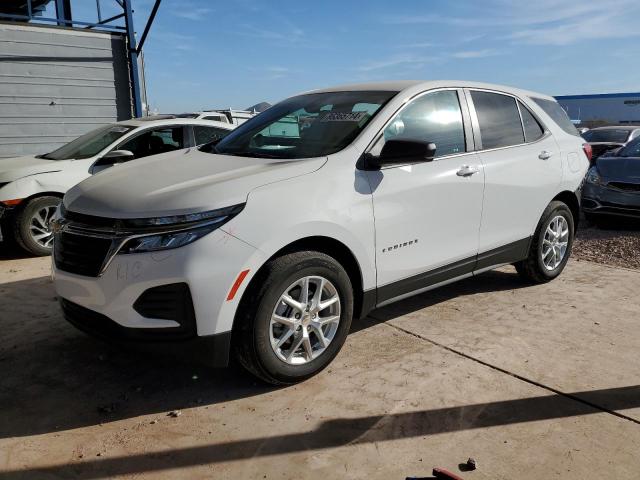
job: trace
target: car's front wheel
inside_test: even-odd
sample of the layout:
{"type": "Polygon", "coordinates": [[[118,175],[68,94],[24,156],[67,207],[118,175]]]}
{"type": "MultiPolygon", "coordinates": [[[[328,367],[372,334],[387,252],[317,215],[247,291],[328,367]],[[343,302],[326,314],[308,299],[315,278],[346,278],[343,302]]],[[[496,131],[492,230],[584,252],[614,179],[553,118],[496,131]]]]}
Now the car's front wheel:
{"type": "Polygon", "coordinates": [[[13,227],[15,239],[19,246],[31,254],[38,256],[45,256],[51,254],[53,245],[53,233],[51,227],[51,220],[61,200],[59,197],[49,196],[44,196],[35,198],[29,201],[16,214],[13,227]]]}
{"type": "Polygon", "coordinates": [[[574,219],[571,210],[565,203],[558,201],[552,201],[543,213],[532,239],[527,258],[515,264],[516,269],[521,276],[527,280],[537,283],[544,283],[554,279],[561,273],[569,259],[574,239],[574,219]]]}
{"type": "Polygon", "coordinates": [[[339,352],[348,334],[353,314],[353,293],[350,278],[342,266],[333,258],[323,253],[310,251],[303,251],[285,255],[271,261],[261,270],[242,300],[234,334],[234,348],[240,363],[252,373],[268,383],[275,384],[291,384],[307,379],[325,368],[339,352]]]}

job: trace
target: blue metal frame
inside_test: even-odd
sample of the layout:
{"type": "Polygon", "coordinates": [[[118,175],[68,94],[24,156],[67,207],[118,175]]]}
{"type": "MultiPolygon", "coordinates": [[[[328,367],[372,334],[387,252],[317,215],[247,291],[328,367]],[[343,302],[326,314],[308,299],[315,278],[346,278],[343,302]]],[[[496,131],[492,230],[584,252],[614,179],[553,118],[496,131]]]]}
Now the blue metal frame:
{"type": "Polygon", "coordinates": [[[136,45],[135,31],[133,21],[133,11],[131,7],[131,0],[122,0],[125,16],[126,33],[128,38],[130,65],[130,71],[132,87],[134,116],[137,117],[142,117],[142,104],[140,90],[140,85],[138,65],[138,52],[136,45]]]}
{"type": "MultiPolygon", "coordinates": [[[[25,0],[27,8],[27,15],[8,14],[0,12],[0,20],[14,20],[30,22],[34,21],[39,22],[55,24],[59,26],[70,27],[80,27],[91,28],[122,33],[126,31],[126,27],[119,25],[113,25],[109,23],[112,21],[124,17],[124,13],[105,20],[101,18],[100,0],[96,0],[96,6],[98,14],[98,22],[89,22],[74,20],[72,18],[69,0],[52,0],[55,2],[56,18],[40,16],[34,10],[32,4],[32,0],[25,0]]],[[[119,5],[122,6],[121,0],[116,0],[119,5]]]]}

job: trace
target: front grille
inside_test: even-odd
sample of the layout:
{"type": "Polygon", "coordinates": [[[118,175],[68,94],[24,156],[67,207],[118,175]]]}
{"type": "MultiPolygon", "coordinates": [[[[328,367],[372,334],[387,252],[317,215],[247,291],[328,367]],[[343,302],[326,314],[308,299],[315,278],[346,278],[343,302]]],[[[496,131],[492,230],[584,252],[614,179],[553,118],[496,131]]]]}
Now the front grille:
{"type": "Polygon", "coordinates": [[[71,211],[65,210],[64,213],[65,220],[85,227],[116,230],[118,224],[118,220],[106,217],[101,217],[79,213],[71,211]]]}
{"type": "Polygon", "coordinates": [[[68,232],[57,233],[54,242],[54,260],[57,268],[63,271],[75,274],[92,277],[97,277],[100,273],[104,262],[113,242],[109,239],[80,235],[68,232]]]}
{"type": "Polygon", "coordinates": [[[628,192],[640,192],[640,183],[617,182],[610,182],[609,181],[608,186],[616,189],[628,192]]]}

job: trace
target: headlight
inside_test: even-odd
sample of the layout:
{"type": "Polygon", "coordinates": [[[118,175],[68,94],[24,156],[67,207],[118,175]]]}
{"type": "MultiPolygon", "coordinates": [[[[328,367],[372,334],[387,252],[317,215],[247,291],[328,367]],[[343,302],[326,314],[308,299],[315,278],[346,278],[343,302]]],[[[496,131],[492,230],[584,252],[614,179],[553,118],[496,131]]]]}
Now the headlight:
{"type": "Polygon", "coordinates": [[[182,247],[195,241],[220,227],[236,215],[243,209],[244,205],[235,206],[206,212],[175,216],[128,220],[123,222],[128,227],[135,227],[137,232],[146,227],[150,230],[158,231],[159,227],[166,227],[156,233],[140,234],[128,239],[118,253],[128,254],[159,251],[182,247]]]}
{"type": "Polygon", "coordinates": [[[603,184],[601,176],[599,174],[598,170],[594,167],[593,167],[587,172],[586,181],[588,183],[599,185],[603,184]]]}

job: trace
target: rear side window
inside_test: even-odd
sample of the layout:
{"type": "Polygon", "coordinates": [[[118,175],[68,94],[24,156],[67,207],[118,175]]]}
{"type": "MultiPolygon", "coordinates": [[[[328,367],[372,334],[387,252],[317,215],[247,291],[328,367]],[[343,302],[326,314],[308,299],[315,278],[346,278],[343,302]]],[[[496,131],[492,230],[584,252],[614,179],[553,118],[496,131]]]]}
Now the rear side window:
{"type": "Polygon", "coordinates": [[[193,130],[195,139],[195,145],[201,145],[213,141],[221,139],[229,133],[229,130],[221,129],[213,127],[203,126],[193,126],[193,130]]]}
{"type": "Polygon", "coordinates": [[[532,142],[537,140],[543,136],[544,130],[537,120],[525,105],[518,101],[518,106],[519,106],[523,124],[526,142],[532,142]]]}
{"type": "Polygon", "coordinates": [[[478,118],[483,149],[489,149],[517,145],[525,143],[524,134],[516,101],[513,97],[503,95],[495,93],[476,91],[472,91],[471,94],[478,118]]]}
{"type": "Polygon", "coordinates": [[[567,133],[579,137],[581,136],[561,106],[555,101],[533,97],[532,96],[533,101],[544,110],[547,115],[563,130],[567,133]]]}

